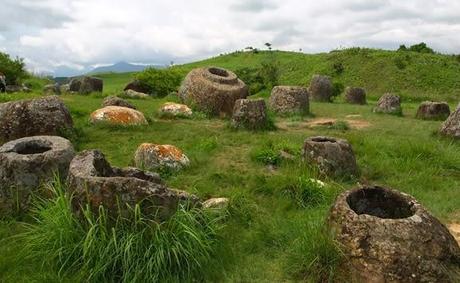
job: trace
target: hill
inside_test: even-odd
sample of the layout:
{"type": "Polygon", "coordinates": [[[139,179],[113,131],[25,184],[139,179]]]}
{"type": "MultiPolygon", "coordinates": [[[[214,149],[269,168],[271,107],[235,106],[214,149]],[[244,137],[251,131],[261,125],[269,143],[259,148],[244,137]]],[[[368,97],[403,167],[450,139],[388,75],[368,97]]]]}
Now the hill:
{"type": "Polygon", "coordinates": [[[331,76],[334,81],[341,83],[345,86],[360,86],[365,88],[371,98],[376,98],[387,92],[392,92],[401,96],[405,99],[417,101],[426,100],[445,100],[453,102],[458,102],[460,98],[460,61],[453,56],[434,54],[425,54],[407,51],[393,51],[359,48],[352,48],[327,53],[311,54],[278,51],[253,53],[249,52],[237,52],[181,66],[185,71],[197,67],[215,65],[235,71],[241,68],[258,66],[265,60],[273,59],[279,62],[281,74],[280,84],[308,86],[311,77],[315,74],[322,74],[331,76]]]}
{"type": "Polygon", "coordinates": [[[145,65],[133,64],[125,62],[119,62],[117,63],[112,65],[99,67],[95,68],[91,71],[88,73],[92,74],[109,73],[111,73],[109,72],[116,73],[140,72],[149,67],[154,67],[159,68],[164,66],[154,65],[145,65]]]}

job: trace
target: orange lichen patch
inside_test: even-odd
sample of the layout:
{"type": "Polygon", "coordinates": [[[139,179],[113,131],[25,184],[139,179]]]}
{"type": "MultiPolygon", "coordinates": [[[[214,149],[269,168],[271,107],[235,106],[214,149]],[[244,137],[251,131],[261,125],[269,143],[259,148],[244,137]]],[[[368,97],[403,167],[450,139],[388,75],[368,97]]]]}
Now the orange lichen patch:
{"type": "Polygon", "coordinates": [[[455,238],[458,243],[460,244],[460,224],[458,223],[452,223],[447,225],[450,231],[455,238]]]}
{"type": "Polygon", "coordinates": [[[150,152],[154,152],[161,158],[172,158],[176,160],[180,160],[183,156],[183,152],[178,148],[172,145],[161,145],[148,143],[144,143],[139,146],[139,149],[145,151],[150,152]]]}
{"type": "Polygon", "coordinates": [[[94,111],[91,115],[91,120],[94,124],[94,122],[107,122],[112,124],[129,125],[148,124],[143,114],[136,110],[124,107],[114,106],[108,106],[94,111]]]}

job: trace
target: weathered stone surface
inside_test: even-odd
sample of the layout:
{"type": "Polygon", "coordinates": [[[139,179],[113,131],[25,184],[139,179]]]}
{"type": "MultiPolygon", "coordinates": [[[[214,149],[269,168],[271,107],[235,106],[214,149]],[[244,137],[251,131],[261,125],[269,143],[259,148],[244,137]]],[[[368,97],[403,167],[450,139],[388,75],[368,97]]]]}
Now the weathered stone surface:
{"type": "Polygon", "coordinates": [[[397,115],[402,114],[401,101],[400,97],[389,93],[385,93],[379,100],[376,107],[372,110],[376,113],[399,114],[397,115]]]}
{"type": "Polygon", "coordinates": [[[57,96],[49,96],[40,98],[27,100],[21,100],[0,104],[0,141],[7,141],[23,137],[39,135],[60,135],[65,129],[69,129],[73,127],[72,119],[69,110],[57,96]]]}
{"type": "Polygon", "coordinates": [[[93,123],[106,123],[116,125],[124,125],[126,126],[131,125],[139,125],[148,124],[148,123],[143,114],[136,110],[130,108],[117,106],[107,106],[97,110],[92,113],[89,120],[93,123]]]}
{"type": "Polygon", "coordinates": [[[316,137],[312,137],[305,140],[302,153],[303,157],[307,162],[318,166],[319,170],[322,174],[334,177],[347,178],[360,176],[354,153],[350,144],[345,140],[331,137],[317,136],[316,137]]]}
{"type": "Polygon", "coordinates": [[[69,189],[74,195],[74,201],[73,206],[74,210],[77,214],[81,213],[81,209],[88,204],[90,209],[95,213],[98,213],[99,206],[103,206],[107,210],[110,217],[115,218],[119,216],[127,217],[132,216],[132,209],[138,204],[143,214],[155,218],[165,219],[174,214],[180,202],[193,204],[198,203],[198,198],[193,195],[166,187],[158,175],[142,171],[136,168],[121,168],[111,167],[101,152],[97,150],[86,150],[77,155],[70,164],[68,181],[69,189]]]}
{"type": "Polygon", "coordinates": [[[192,116],[193,112],[192,111],[187,105],[169,102],[163,104],[160,109],[159,111],[162,116],[181,117],[188,117],[192,116]]]}
{"type": "Polygon", "coordinates": [[[363,105],[367,104],[366,97],[366,92],[363,88],[355,87],[347,87],[345,91],[345,101],[351,104],[358,104],[363,105]]]}
{"type": "Polygon", "coordinates": [[[309,95],[308,88],[296,86],[277,86],[273,88],[269,101],[269,107],[274,111],[281,114],[297,113],[308,114],[309,112],[309,95]]]}
{"type": "Polygon", "coordinates": [[[62,84],[61,86],[60,84],[59,90],[60,88],[60,93],[63,94],[69,93],[71,92],[70,89],[70,85],[68,84],[62,84]]]}
{"type": "Polygon", "coordinates": [[[136,109],[136,107],[127,101],[123,99],[116,96],[109,96],[105,98],[102,103],[102,107],[111,106],[116,106],[125,107],[133,109],[136,109]]]}
{"type": "Polygon", "coordinates": [[[418,109],[416,116],[416,118],[420,119],[429,120],[445,120],[450,114],[450,110],[449,106],[446,102],[442,102],[424,101],[426,102],[422,102],[418,109]]]}
{"type": "Polygon", "coordinates": [[[264,99],[238,99],[235,104],[232,119],[232,126],[235,128],[242,128],[252,130],[265,129],[268,125],[268,117],[266,109],[266,105],[264,99]]]}
{"type": "Polygon", "coordinates": [[[131,98],[144,99],[149,97],[149,95],[141,92],[137,92],[133,90],[129,89],[125,91],[124,90],[124,95],[131,98]]]}
{"type": "Polygon", "coordinates": [[[5,90],[8,93],[25,92],[31,92],[31,89],[23,84],[24,85],[6,85],[5,90]]]}
{"type": "Polygon", "coordinates": [[[178,148],[172,145],[163,145],[147,143],[142,143],[137,149],[134,156],[135,165],[140,168],[143,168],[150,171],[162,170],[166,169],[173,170],[179,170],[189,165],[190,162],[187,156],[178,148]]]}
{"type": "Polygon", "coordinates": [[[74,78],[70,81],[69,86],[69,90],[73,92],[77,92],[80,94],[89,94],[92,92],[102,92],[103,90],[103,80],[98,78],[92,77],[84,76],[82,77],[74,78]]]}
{"type": "Polygon", "coordinates": [[[311,80],[310,85],[308,89],[309,91],[310,97],[313,101],[326,102],[330,102],[332,101],[333,93],[333,86],[330,77],[326,76],[318,75],[314,75],[311,80]]]}
{"type": "Polygon", "coordinates": [[[149,93],[149,89],[145,86],[142,85],[139,80],[135,80],[133,81],[132,81],[125,86],[124,91],[131,90],[135,91],[136,92],[147,94],[149,93]]]}
{"type": "Polygon", "coordinates": [[[55,136],[35,136],[33,137],[27,137],[11,141],[0,147],[0,216],[10,215],[15,212],[22,212],[27,211],[30,205],[31,194],[38,194],[40,190],[40,184],[53,180],[54,174],[58,174],[62,179],[66,177],[69,165],[75,153],[72,144],[67,140],[63,138],[55,136]]]}
{"type": "Polygon", "coordinates": [[[237,77],[232,71],[214,67],[208,68],[200,68],[192,70],[186,77],[182,83],[179,93],[181,100],[190,106],[196,107],[199,110],[215,116],[228,116],[232,115],[234,106],[236,100],[245,98],[249,95],[248,88],[244,82],[237,78],[237,77]]]}
{"type": "Polygon", "coordinates": [[[61,93],[60,89],[59,84],[55,83],[57,84],[49,84],[44,87],[43,91],[44,95],[60,95],[61,93]]]}
{"type": "Polygon", "coordinates": [[[413,197],[395,190],[374,186],[369,186],[345,192],[338,197],[330,212],[328,220],[329,226],[336,235],[336,239],[340,242],[350,265],[354,270],[359,280],[356,282],[373,282],[377,283],[396,282],[404,283],[421,282],[454,282],[449,276],[449,268],[454,266],[459,267],[460,261],[460,248],[446,227],[435,218],[420,204],[413,197]]]}
{"type": "Polygon", "coordinates": [[[229,199],[227,198],[212,198],[203,202],[202,207],[205,209],[215,209],[219,210],[222,209],[226,209],[229,205],[229,199]]]}
{"type": "Polygon", "coordinates": [[[459,104],[454,112],[452,112],[445,122],[442,125],[440,132],[443,135],[451,137],[458,139],[460,139],[460,104],[459,104]]]}

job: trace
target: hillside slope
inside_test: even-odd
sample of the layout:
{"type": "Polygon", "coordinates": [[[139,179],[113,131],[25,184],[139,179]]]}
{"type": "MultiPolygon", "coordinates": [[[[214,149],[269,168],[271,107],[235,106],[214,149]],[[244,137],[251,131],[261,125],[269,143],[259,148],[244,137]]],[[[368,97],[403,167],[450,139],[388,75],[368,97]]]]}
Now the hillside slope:
{"type": "MultiPolygon", "coordinates": [[[[392,92],[402,96],[405,101],[440,100],[445,100],[456,104],[460,99],[460,62],[452,56],[433,54],[424,54],[413,52],[402,52],[357,48],[343,50],[327,53],[309,54],[279,51],[254,53],[250,52],[237,52],[212,58],[205,60],[188,64],[176,66],[185,76],[187,72],[196,67],[215,66],[226,68],[235,71],[242,68],[258,68],[264,60],[276,60],[279,64],[281,74],[280,83],[290,85],[308,85],[313,74],[323,74],[331,76],[334,82],[339,82],[346,86],[357,86],[364,87],[371,99],[376,99],[386,92],[392,92]]],[[[120,91],[127,82],[132,79],[135,73],[125,73],[121,74],[97,74],[106,81],[106,85],[111,86],[105,90],[111,92],[120,91]]]]}
{"type": "Polygon", "coordinates": [[[413,52],[402,52],[357,48],[343,50],[317,54],[307,54],[281,51],[253,53],[241,52],[221,56],[198,62],[185,65],[181,67],[188,70],[194,67],[214,65],[234,70],[245,67],[255,67],[265,60],[273,58],[279,62],[281,73],[280,84],[307,85],[313,74],[323,74],[331,76],[335,82],[339,82],[346,86],[362,86],[366,89],[370,97],[376,98],[386,92],[391,92],[401,95],[404,99],[419,100],[429,99],[438,100],[446,100],[457,103],[460,99],[460,62],[452,56],[433,54],[424,54],[413,52]],[[344,67],[342,72],[337,71],[334,65],[344,67]]]}

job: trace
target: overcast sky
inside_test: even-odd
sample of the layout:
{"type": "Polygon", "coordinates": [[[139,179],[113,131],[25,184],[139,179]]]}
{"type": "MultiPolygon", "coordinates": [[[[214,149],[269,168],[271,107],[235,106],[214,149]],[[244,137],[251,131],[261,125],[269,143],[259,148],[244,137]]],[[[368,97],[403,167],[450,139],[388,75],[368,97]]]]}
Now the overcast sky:
{"type": "Polygon", "coordinates": [[[171,61],[182,62],[199,59],[250,46],[262,48],[265,42],[271,42],[276,49],[289,50],[302,50],[309,53],[330,50],[341,47],[360,46],[393,49],[404,43],[408,45],[424,41],[438,51],[446,53],[460,53],[460,0],[313,0],[170,0],[166,1],[152,0],[0,0],[0,50],[25,59],[29,69],[37,71],[61,71],[67,68],[82,70],[95,65],[108,64],[120,61],[167,64],[171,61]]]}

